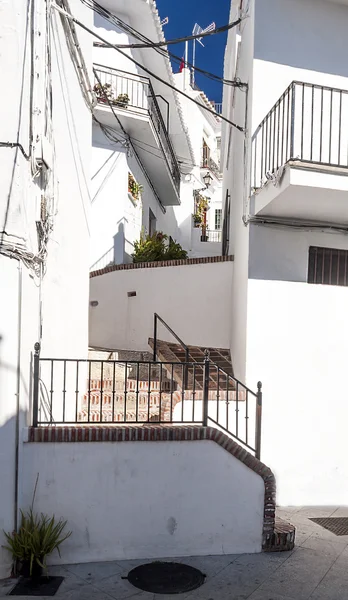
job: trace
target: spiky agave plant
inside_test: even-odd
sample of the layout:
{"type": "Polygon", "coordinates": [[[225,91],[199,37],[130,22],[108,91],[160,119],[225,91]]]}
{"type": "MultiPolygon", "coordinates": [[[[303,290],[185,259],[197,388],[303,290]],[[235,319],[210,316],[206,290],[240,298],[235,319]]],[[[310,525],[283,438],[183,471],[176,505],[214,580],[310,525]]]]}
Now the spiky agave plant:
{"type": "Polygon", "coordinates": [[[21,512],[21,524],[18,532],[8,533],[4,532],[7,542],[6,549],[11,552],[14,559],[29,564],[29,573],[31,578],[36,565],[47,571],[46,559],[56,548],[60,557],[60,545],[71,535],[71,531],[63,534],[67,522],[62,519],[56,520],[55,516],[49,517],[42,513],[38,516],[31,507],[27,512],[21,512]]]}

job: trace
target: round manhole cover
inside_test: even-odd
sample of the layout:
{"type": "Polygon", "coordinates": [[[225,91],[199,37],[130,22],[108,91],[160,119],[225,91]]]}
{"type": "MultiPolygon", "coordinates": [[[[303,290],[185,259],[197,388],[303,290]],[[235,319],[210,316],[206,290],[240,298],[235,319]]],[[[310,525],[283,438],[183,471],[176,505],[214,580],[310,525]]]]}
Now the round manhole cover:
{"type": "Polygon", "coordinates": [[[199,587],[204,583],[205,575],[198,570],[185,564],[165,562],[154,562],[147,564],[138,566],[128,573],[128,579],[130,583],[139,589],[157,594],[178,594],[191,591],[199,587]]]}

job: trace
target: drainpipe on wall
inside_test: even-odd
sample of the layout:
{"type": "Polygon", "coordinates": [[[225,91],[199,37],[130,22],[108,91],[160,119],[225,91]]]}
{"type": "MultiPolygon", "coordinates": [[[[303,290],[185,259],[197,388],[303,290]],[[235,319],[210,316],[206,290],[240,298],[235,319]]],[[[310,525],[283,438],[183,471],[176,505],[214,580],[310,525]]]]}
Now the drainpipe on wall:
{"type": "Polygon", "coordinates": [[[21,374],[21,354],[22,332],[22,262],[18,259],[18,318],[17,349],[16,390],[16,420],[15,443],[15,479],[14,502],[14,530],[18,531],[18,496],[19,480],[18,476],[19,472],[19,453],[20,421],[20,396],[21,374]]]}

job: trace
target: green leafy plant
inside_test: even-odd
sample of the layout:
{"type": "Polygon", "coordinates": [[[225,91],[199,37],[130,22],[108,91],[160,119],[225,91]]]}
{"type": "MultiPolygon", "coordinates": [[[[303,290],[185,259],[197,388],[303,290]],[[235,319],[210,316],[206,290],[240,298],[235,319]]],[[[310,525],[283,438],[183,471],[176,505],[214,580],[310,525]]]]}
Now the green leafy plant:
{"type": "Polygon", "coordinates": [[[97,97],[98,101],[106,103],[108,103],[108,99],[110,100],[112,96],[111,86],[112,85],[108,83],[102,84],[96,83],[98,84],[95,84],[93,89],[97,97]]]}
{"type": "Polygon", "coordinates": [[[129,192],[132,196],[135,201],[139,200],[141,193],[143,190],[143,186],[137,182],[131,173],[129,173],[128,176],[128,190],[129,192]]]}
{"type": "Polygon", "coordinates": [[[205,221],[205,217],[206,213],[209,208],[209,199],[197,193],[195,197],[195,213],[193,214],[193,218],[195,227],[199,227],[206,228],[205,221]]]}
{"type": "Polygon", "coordinates": [[[162,232],[156,232],[151,236],[142,234],[139,241],[136,241],[134,245],[133,261],[134,263],[145,262],[153,262],[171,260],[186,259],[188,255],[186,251],[176,242],[172,240],[168,241],[168,236],[162,232]]]}
{"type": "Polygon", "coordinates": [[[21,524],[18,532],[8,533],[4,532],[7,543],[4,547],[10,552],[15,560],[20,562],[29,564],[29,573],[31,578],[37,565],[47,571],[46,558],[56,549],[60,556],[60,545],[71,535],[70,531],[64,534],[63,532],[68,522],[61,519],[57,521],[55,516],[49,517],[42,513],[39,515],[33,512],[33,507],[26,512],[21,512],[21,524]]]}
{"type": "Polygon", "coordinates": [[[112,100],[114,105],[126,108],[128,106],[130,99],[128,95],[129,94],[119,94],[116,99],[112,100]]]}

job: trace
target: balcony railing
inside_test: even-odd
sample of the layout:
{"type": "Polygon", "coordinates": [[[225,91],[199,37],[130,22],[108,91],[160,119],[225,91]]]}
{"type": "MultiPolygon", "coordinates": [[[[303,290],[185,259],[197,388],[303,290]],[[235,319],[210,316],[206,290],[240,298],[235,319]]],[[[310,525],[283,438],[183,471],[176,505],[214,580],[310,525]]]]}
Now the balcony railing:
{"type": "Polygon", "coordinates": [[[297,161],[302,163],[347,169],[348,165],[348,91],[339,89],[299,82],[293,82],[284,93],[261,123],[255,132],[252,139],[252,187],[257,189],[263,186],[267,180],[276,178],[278,170],[291,161],[297,161]]]}
{"type": "MultiPolygon", "coordinates": [[[[122,109],[143,115],[148,115],[157,134],[162,151],[165,157],[175,185],[177,192],[179,192],[180,186],[180,172],[179,167],[173,147],[168,133],[168,129],[165,123],[155,94],[149,79],[136,74],[132,74],[100,65],[95,65],[97,75],[100,80],[102,85],[109,84],[109,100],[116,109],[122,109]]],[[[108,105],[105,95],[99,94],[98,100],[99,104],[108,105]]]]}
{"type": "Polygon", "coordinates": [[[213,230],[205,229],[207,230],[202,230],[201,241],[204,242],[210,242],[221,243],[222,241],[222,231],[220,230],[213,230]]]}
{"type": "Polygon", "coordinates": [[[215,162],[211,157],[204,157],[204,155],[201,164],[201,168],[206,168],[213,172],[213,173],[218,179],[222,178],[221,170],[220,165],[215,162]]]}

